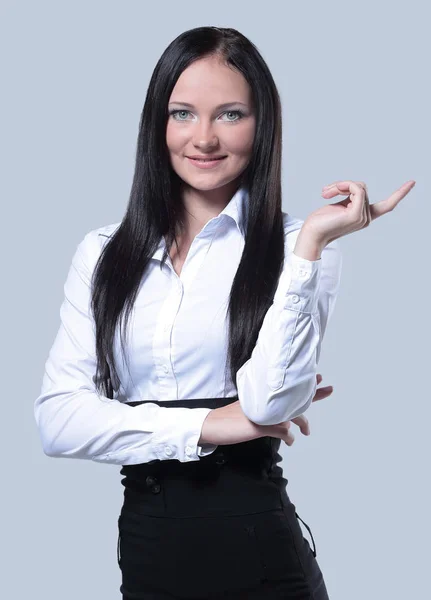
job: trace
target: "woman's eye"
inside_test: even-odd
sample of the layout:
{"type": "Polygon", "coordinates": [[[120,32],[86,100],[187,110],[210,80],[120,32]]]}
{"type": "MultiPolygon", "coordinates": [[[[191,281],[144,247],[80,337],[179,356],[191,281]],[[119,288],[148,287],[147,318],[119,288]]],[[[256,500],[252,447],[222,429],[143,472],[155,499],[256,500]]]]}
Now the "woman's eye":
{"type": "MultiPolygon", "coordinates": [[[[237,121],[238,121],[243,117],[243,113],[241,111],[237,110],[238,111],[228,111],[225,113],[223,114],[234,114],[238,115],[238,118],[234,120],[237,121]]],[[[231,120],[229,119],[228,119],[229,121],[231,120]]]]}
{"type": "MultiPolygon", "coordinates": [[[[180,121],[184,121],[187,119],[183,118],[177,118],[178,116],[182,114],[186,114],[187,115],[190,111],[186,110],[182,110],[176,109],[178,110],[172,110],[169,114],[173,116],[174,120],[180,121]]],[[[229,122],[234,122],[238,121],[243,118],[244,114],[239,110],[235,110],[237,111],[227,111],[222,115],[238,115],[238,118],[234,119],[235,120],[229,119],[226,120],[229,122]]]]}
{"type": "MultiPolygon", "coordinates": [[[[177,114],[183,113],[187,113],[190,111],[184,110],[174,110],[173,112],[172,110],[170,114],[174,116],[174,118],[175,118],[177,114]]],[[[185,120],[183,119],[175,119],[178,120],[185,120]]]]}

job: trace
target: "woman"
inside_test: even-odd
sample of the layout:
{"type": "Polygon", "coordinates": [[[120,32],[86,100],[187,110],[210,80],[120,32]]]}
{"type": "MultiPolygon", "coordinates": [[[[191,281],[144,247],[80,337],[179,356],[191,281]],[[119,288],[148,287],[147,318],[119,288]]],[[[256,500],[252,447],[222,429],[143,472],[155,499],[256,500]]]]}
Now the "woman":
{"type": "Polygon", "coordinates": [[[334,307],[340,282],[341,256],[337,238],[368,226],[372,219],[391,210],[413,186],[411,181],[385,201],[370,206],[363,182],[343,181],[327,186],[322,193],[327,200],[341,193],[348,197],[313,212],[305,221],[282,212],[281,175],[281,107],[276,87],[268,68],[255,46],[236,30],[202,26],[179,35],[164,51],[152,75],[141,119],[134,177],[128,206],[122,222],[90,231],[78,245],[65,284],[60,327],[46,363],[41,393],[35,403],[35,416],[47,456],[88,459],[122,466],[124,501],[119,519],[118,559],[122,574],[122,598],[162,599],[221,598],[271,598],[322,599],[329,598],[314,550],[302,534],[295,507],[287,495],[278,452],[281,440],[291,445],[290,423],[294,422],[308,435],[306,412],[312,401],[331,393],[331,389],[316,390],[316,369],[327,324],[334,307]]]}

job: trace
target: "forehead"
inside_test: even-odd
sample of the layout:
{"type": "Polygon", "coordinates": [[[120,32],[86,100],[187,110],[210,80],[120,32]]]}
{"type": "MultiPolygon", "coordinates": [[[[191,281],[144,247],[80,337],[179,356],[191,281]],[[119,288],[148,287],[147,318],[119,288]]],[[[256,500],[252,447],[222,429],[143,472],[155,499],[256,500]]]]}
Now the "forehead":
{"type": "Polygon", "coordinates": [[[170,102],[183,100],[188,102],[217,103],[225,101],[241,101],[246,102],[251,99],[251,89],[243,75],[221,61],[219,57],[206,58],[197,60],[187,67],[181,74],[176,83],[169,99],[170,102]]]}

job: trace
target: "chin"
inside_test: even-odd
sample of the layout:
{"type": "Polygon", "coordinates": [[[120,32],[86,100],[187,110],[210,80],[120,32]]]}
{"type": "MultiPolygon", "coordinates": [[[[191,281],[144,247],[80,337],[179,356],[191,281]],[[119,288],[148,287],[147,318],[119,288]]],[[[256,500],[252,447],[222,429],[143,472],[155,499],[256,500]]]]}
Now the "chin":
{"type": "Polygon", "coordinates": [[[190,172],[183,172],[175,169],[175,173],[182,182],[188,186],[202,191],[206,191],[214,189],[218,189],[228,185],[237,180],[243,173],[244,169],[241,170],[232,174],[217,174],[204,171],[200,174],[190,176],[190,172]]]}
{"type": "Polygon", "coordinates": [[[233,183],[238,177],[237,176],[230,178],[224,178],[221,180],[217,180],[214,178],[213,180],[203,181],[202,179],[194,181],[193,178],[182,179],[186,185],[197,190],[203,191],[209,191],[223,188],[233,183]]]}

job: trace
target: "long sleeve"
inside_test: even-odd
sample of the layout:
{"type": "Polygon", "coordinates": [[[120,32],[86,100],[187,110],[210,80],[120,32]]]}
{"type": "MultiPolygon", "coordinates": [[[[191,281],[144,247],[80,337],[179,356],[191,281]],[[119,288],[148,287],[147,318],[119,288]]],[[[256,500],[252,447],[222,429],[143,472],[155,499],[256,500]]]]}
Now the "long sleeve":
{"type": "Polygon", "coordinates": [[[96,369],[94,321],[90,312],[90,292],[91,266],[95,263],[99,251],[96,233],[91,230],[79,244],[73,257],[64,288],[64,298],[60,310],[60,326],[46,362],[41,391],[34,404],[34,414],[40,435],[44,454],[53,457],[76,458],[120,465],[145,463],[154,460],[167,460],[176,459],[181,462],[196,461],[214,451],[218,446],[209,444],[197,446],[204,420],[211,408],[161,407],[151,402],[133,407],[116,400],[98,394],[93,379],[96,369]]]}
{"type": "Polygon", "coordinates": [[[320,260],[311,261],[298,256],[291,250],[287,252],[284,266],[272,304],[266,314],[250,359],[238,370],[236,381],[240,404],[245,415],[256,424],[271,425],[290,420],[305,412],[311,403],[317,388],[316,376],[323,337],[334,308],[340,284],[342,258],[338,240],[334,240],[323,249],[320,260]]]}

